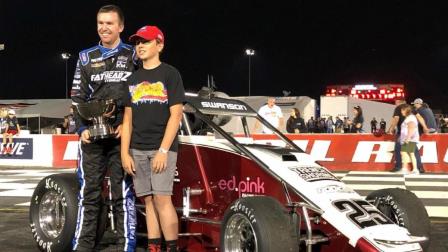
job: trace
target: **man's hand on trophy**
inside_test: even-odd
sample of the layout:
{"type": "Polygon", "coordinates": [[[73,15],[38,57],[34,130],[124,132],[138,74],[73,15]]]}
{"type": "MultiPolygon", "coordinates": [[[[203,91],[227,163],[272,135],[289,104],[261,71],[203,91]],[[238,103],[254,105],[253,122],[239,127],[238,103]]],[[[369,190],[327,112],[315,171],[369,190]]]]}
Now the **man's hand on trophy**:
{"type": "Polygon", "coordinates": [[[121,158],[122,160],[122,164],[123,168],[127,174],[132,175],[130,176],[135,176],[135,167],[133,158],[128,154],[126,153],[127,154],[123,154],[121,158]]]}
{"type": "Polygon", "coordinates": [[[84,143],[91,143],[90,139],[89,141],[90,137],[90,133],[88,129],[84,129],[86,130],[82,131],[81,136],[81,141],[84,143]]]}
{"type": "Polygon", "coordinates": [[[115,132],[115,138],[117,138],[117,139],[121,137],[122,129],[122,124],[121,124],[119,125],[118,125],[117,129],[116,127],[114,134],[115,132]]]}

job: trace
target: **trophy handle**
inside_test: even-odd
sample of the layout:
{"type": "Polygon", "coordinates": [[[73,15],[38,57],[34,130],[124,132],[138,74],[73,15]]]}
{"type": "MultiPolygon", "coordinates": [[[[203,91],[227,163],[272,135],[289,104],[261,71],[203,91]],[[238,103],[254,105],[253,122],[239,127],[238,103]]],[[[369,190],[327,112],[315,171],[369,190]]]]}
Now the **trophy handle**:
{"type": "Polygon", "coordinates": [[[105,117],[111,117],[115,111],[116,107],[116,105],[114,102],[112,105],[112,109],[108,112],[106,112],[102,115],[105,117]]]}

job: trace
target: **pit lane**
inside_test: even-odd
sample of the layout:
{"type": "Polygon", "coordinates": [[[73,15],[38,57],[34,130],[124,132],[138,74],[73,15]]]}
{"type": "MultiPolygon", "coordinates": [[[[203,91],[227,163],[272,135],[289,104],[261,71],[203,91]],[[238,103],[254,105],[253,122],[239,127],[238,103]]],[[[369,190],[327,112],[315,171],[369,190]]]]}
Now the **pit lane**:
{"type": "MultiPolygon", "coordinates": [[[[27,167],[16,168],[4,167],[0,167],[0,243],[1,251],[20,251],[27,252],[38,251],[33,239],[29,226],[29,217],[28,206],[30,198],[36,184],[44,177],[53,173],[74,172],[73,169],[60,170],[46,167],[33,168],[27,167]]],[[[448,251],[448,218],[431,218],[431,243],[428,251],[433,252],[444,252],[448,251]]],[[[105,235],[101,244],[101,251],[118,251],[114,243],[115,238],[113,233],[107,232],[105,235]]],[[[140,241],[137,251],[146,251],[144,241],[140,241]]]]}

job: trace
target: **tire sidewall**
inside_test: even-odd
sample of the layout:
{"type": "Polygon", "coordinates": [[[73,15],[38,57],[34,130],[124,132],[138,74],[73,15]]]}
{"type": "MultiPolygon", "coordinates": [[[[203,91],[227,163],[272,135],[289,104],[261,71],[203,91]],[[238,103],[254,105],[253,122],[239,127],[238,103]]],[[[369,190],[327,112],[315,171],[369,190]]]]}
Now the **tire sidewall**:
{"type": "MultiPolygon", "coordinates": [[[[375,191],[367,196],[367,200],[373,200],[378,197],[386,206],[390,207],[396,217],[396,224],[403,227],[407,228],[411,235],[420,236],[424,236],[430,239],[430,224],[429,217],[423,204],[415,194],[407,190],[398,188],[389,188],[375,191]]],[[[421,244],[425,252],[429,245],[429,240],[421,244]]]]}
{"type": "Polygon", "coordinates": [[[221,251],[225,251],[224,243],[226,226],[231,217],[237,214],[243,215],[250,223],[257,241],[257,251],[262,252],[274,251],[275,248],[278,251],[294,251],[289,248],[297,245],[298,250],[298,242],[296,245],[297,238],[288,239],[287,237],[291,235],[292,230],[289,221],[288,216],[279,203],[274,199],[270,197],[258,196],[241,198],[232,203],[227,210],[222,221],[221,234],[221,251]],[[265,205],[256,204],[253,200],[265,200],[265,205]],[[276,244],[273,244],[271,239],[276,240],[276,244]],[[287,249],[282,249],[281,246],[287,247],[287,249]],[[271,224],[276,222],[276,226],[271,224]]]}
{"type": "MultiPolygon", "coordinates": [[[[35,190],[31,199],[30,208],[30,225],[33,237],[37,245],[41,251],[71,251],[72,241],[74,236],[77,220],[78,203],[76,190],[78,188],[75,183],[75,186],[68,176],[63,176],[53,175],[47,177],[40,181],[35,190]],[[56,193],[62,197],[62,203],[65,209],[65,221],[63,229],[57,238],[51,238],[47,237],[42,230],[39,224],[39,207],[44,194],[51,191],[56,193]]],[[[72,178],[76,178],[74,173],[72,178]]],[[[61,175],[70,175],[68,174],[58,174],[61,175]]]]}

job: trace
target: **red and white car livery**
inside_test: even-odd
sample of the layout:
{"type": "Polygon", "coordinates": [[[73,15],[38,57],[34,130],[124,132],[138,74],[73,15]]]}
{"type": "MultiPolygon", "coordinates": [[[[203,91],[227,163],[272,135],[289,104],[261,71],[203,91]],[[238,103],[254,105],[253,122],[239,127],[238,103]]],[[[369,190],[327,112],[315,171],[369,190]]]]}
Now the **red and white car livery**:
{"type": "MultiPolygon", "coordinates": [[[[377,190],[365,199],[342,182],[261,117],[251,108],[241,101],[221,98],[204,99],[190,96],[184,106],[184,114],[179,137],[178,168],[175,180],[173,201],[179,214],[179,238],[181,251],[320,251],[421,251],[429,244],[429,218],[420,200],[411,192],[396,188],[377,190]],[[247,124],[255,122],[271,129],[274,133],[275,146],[268,140],[255,140],[247,124]],[[241,123],[243,132],[226,132],[222,126],[228,123],[241,123]]],[[[50,213],[32,214],[43,209],[39,200],[31,201],[30,220],[33,231],[42,244],[63,244],[72,238],[66,236],[75,216],[63,216],[64,226],[45,222],[61,223],[62,214],[73,212],[63,209],[77,208],[77,202],[71,202],[74,197],[67,197],[77,191],[72,188],[64,188],[65,184],[76,183],[74,178],[70,183],[62,181],[54,193],[52,187],[39,190],[43,198],[54,197],[54,201],[59,207],[58,215],[50,213]],[[51,230],[52,238],[45,237],[51,230]],[[42,220],[39,216],[47,218],[42,220]]],[[[145,235],[145,223],[139,222],[139,233],[145,235]]],[[[52,175],[52,181],[58,181],[57,175],[52,175]]],[[[144,213],[143,206],[138,205],[140,212],[144,213]]],[[[33,199],[40,198],[33,194],[33,199]]],[[[53,247],[51,251],[59,251],[53,247]]]]}

